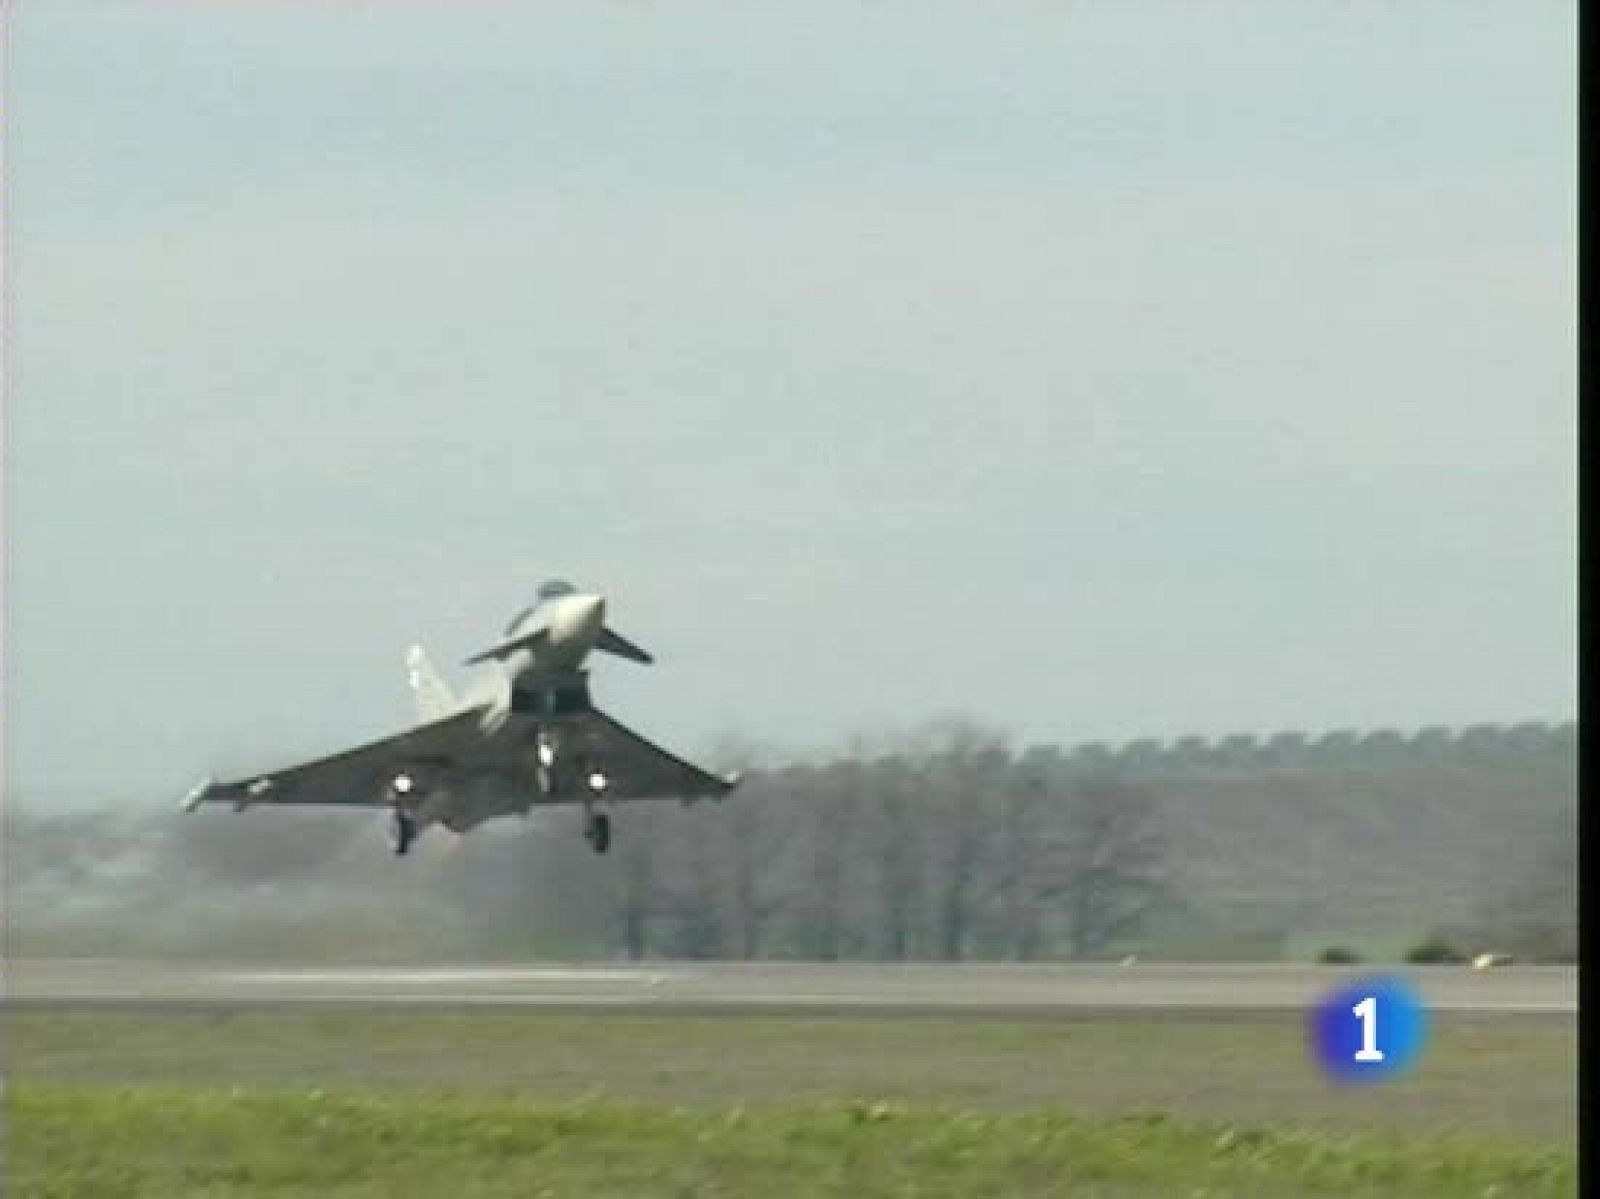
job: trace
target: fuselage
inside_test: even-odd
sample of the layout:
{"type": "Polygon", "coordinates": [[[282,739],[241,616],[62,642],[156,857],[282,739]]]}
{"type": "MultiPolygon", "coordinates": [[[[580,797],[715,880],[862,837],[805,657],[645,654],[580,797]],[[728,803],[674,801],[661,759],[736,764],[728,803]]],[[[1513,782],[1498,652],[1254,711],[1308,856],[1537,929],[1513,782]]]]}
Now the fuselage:
{"type": "MultiPolygon", "coordinates": [[[[481,728],[485,736],[497,736],[513,709],[556,718],[563,712],[589,707],[584,664],[604,629],[605,602],[602,596],[565,589],[541,594],[536,604],[518,614],[506,627],[499,647],[483,658],[488,670],[460,697],[460,707],[482,707],[481,728]]],[[[451,813],[448,823],[455,827],[468,827],[485,818],[507,811],[507,793],[499,776],[490,773],[476,778],[459,778],[446,787],[437,787],[411,809],[420,829],[451,813]]],[[[532,796],[516,795],[508,810],[526,811],[532,796]]],[[[538,747],[531,742],[527,749],[531,761],[538,747]]]]}
{"type": "Polygon", "coordinates": [[[498,643],[467,660],[487,664],[489,668],[469,684],[459,703],[485,709],[482,723],[485,733],[497,733],[512,710],[552,716],[589,707],[585,661],[606,635],[604,597],[580,591],[559,580],[552,580],[541,587],[536,602],[516,615],[505,628],[498,643]]]}
{"type": "Polygon", "coordinates": [[[518,617],[508,629],[508,640],[518,640],[543,631],[529,646],[516,648],[498,662],[501,668],[514,685],[526,687],[568,678],[580,670],[604,627],[605,600],[597,594],[574,593],[549,597],[518,617]]]}

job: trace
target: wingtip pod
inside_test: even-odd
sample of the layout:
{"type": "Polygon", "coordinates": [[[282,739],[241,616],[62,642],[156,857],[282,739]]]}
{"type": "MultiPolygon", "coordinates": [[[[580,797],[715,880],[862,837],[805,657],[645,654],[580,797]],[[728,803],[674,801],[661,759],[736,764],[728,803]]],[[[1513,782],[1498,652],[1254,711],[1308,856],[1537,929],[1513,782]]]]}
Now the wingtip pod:
{"type": "Polygon", "coordinates": [[[182,810],[187,813],[195,811],[208,797],[214,786],[214,781],[210,776],[206,776],[187,793],[182,803],[182,810]]]}

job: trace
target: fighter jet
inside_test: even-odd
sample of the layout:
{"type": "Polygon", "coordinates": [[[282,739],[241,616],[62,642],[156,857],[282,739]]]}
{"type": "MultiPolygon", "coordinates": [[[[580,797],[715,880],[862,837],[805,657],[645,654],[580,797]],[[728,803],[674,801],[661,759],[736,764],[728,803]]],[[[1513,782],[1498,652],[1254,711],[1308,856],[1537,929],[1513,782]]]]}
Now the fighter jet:
{"type": "Polygon", "coordinates": [[[536,602],[513,618],[497,643],[465,660],[488,669],[458,698],[432,667],[419,645],[407,652],[408,675],[422,723],[402,733],[322,759],[228,782],[204,781],[184,799],[187,812],[209,802],[228,802],[240,811],[256,805],[309,804],[387,808],[391,815],[391,847],[404,856],[422,830],[435,822],[459,834],[492,817],[527,813],[534,805],[582,804],[584,834],[596,853],[605,853],[611,842],[610,802],[648,798],[721,799],[739,783],[738,775],[716,776],[655,746],[592,706],[585,663],[596,650],[648,665],[652,656],[605,624],[606,601],[560,580],[548,580],[538,589],[536,602]]]}

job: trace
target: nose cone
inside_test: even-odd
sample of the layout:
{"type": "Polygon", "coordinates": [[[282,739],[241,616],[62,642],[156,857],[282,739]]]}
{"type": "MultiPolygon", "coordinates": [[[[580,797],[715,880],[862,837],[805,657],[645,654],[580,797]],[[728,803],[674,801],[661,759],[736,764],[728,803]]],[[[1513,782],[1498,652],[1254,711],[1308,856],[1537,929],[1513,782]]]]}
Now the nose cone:
{"type": "Polygon", "coordinates": [[[603,597],[592,595],[574,595],[564,599],[556,619],[557,631],[561,639],[592,644],[603,626],[605,614],[605,603],[603,597]]]}
{"type": "Polygon", "coordinates": [[[605,600],[599,596],[576,596],[573,601],[577,620],[581,627],[587,632],[597,633],[603,624],[605,613],[605,600]]]}

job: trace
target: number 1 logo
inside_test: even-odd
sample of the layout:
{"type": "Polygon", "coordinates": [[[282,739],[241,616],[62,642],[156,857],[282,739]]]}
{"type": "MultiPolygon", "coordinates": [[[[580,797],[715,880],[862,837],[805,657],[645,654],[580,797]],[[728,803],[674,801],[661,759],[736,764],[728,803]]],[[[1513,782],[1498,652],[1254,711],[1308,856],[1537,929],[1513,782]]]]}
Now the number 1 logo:
{"type": "Polygon", "coordinates": [[[1351,1008],[1352,1013],[1360,1019],[1362,1027],[1362,1047],[1355,1052],[1353,1060],[1361,1063],[1380,1062],[1385,1060],[1383,1052],[1377,1048],[1377,996],[1368,996],[1351,1008]]]}
{"type": "Polygon", "coordinates": [[[1428,1028],[1427,1011],[1411,985],[1401,978],[1384,977],[1352,980],[1321,1000],[1308,1015],[1308,1038],[1312,1052],[1325,1072],[1339,1082],[1373,1082],[1397,1075],[1413,1063],[1425,1044],[1428,1028]]]}

